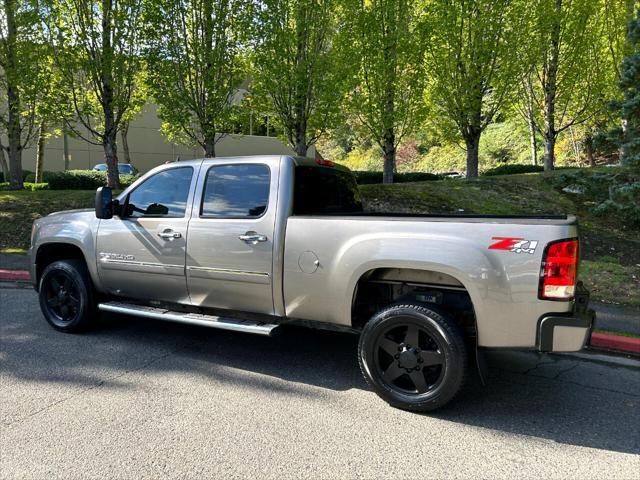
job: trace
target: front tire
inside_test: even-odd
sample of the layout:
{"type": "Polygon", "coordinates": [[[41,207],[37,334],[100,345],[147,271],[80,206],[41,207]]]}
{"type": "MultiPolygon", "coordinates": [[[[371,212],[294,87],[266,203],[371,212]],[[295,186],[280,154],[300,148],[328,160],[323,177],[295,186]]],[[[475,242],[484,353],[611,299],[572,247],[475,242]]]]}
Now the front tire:
{"type": "Polygon", "coordinates": [[[76,333],[87,329],[93,321],[95,314],[95,308],[92,285],[86,265],[83,261],[74,259],[56,261],[46,267],[41,277],[39,287],[39,296],[40,306],[46,320],[54,329],[68,333],[76,333]]]}
{"type": "Polygon", "coordinates": [[[452,320],[420,304],[400,304],[391,306],[375,315],[365,326],[361,334],[358,349],[360,367],[366,381],[379,396],[394,407],[414,411],[430,411],[441,407],[450,402],[463,386],[467,372],[467,349],[461,331],[452,320]]]}

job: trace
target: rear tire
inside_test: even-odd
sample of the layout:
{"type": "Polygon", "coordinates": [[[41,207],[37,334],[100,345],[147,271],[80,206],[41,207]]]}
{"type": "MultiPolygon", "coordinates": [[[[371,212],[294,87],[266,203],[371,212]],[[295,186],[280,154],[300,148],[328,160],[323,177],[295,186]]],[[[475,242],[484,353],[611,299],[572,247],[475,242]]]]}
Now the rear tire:
{"type": "Polygon", "coordinates": [[[74,333],[86,330],[93,322],[97,315],[94,301],[93,286],[86,265],[82,260],[72,259],[56,261],[46,267],[41,277],[39,285],[39,299],[41,309],[46,320],[54,329],[68,333],[74,333]]]}
{"type": "Polygon", "coordinates": [[[412,411],[430,411],[441,407],[451,401],[463,386],[467,375],[468,355],[463,336],[457,325],[445,316],[419,304],[400,304],[390,306],[377,314],[366,324],[361,334],[358,349],[360,367],[366,381],[379,396],[394,407],[412,411]]]}

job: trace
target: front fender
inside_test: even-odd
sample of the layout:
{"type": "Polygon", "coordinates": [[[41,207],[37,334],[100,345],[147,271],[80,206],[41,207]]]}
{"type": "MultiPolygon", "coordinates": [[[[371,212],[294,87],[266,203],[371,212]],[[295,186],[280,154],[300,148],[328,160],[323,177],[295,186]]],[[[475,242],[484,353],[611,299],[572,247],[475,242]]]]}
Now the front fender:
{"type": "Polygon", "coordinates": [[[31,249],[31,259],[33,282],[37,281],[35,275],[38,252],[48,245],[57,244],[70,245],[79,249],[82,253],[92,280],[97,289],[101,290],[100,280],[97,272],[96,257],[96,235],[100,220],[96,218],[93,211],[72,212],[56,214],[36,220],[31,249]]]}

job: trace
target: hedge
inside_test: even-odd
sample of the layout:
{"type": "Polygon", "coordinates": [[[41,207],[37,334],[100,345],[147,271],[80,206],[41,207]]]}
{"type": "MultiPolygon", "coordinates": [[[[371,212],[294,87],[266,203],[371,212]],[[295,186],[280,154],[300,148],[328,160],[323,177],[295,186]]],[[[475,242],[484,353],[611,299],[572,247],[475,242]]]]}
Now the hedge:
{"type": "Polygon", "coordinates": [[[488,170],[483,173],[484,176],[507,175],[514,174],[531,173],[544,171],[544,167],[541,165],[513,164],[509,164],[505,165],[502,165],[488,170]]]}
{"type": "MultiPolygon", "coordinates": [[[[435,174],[424,172],[409,172],[405,173],[394,173],[394,183],[401,183],[414,182],[439,180],[443,178],[435,174]]],[[[357,183],[361,185],[370,184],[379,184],[383,183],[383,173],[379,171],[353,171],[352,173],[355,175],[357,183]]]]}
{"type": "MultiPolygon", "coordinates": [[[[49,189],[49,185],[47,183],[43,183],[23,182],[23,189],[33,191],[41,190],[45,190],[49,189]]],[[[0,182],[0,191],[9,190],[10,184],[9,182],[0,182]]]]}
{"type": "MultiPolygon", "coordinates": [[[[106,172],[101,172],[90,170],[70,170],[66,171],[55,171],[57,172],[45,171],[43,174],[43,181],[49,185],[49,189],[54,190],[65,190],[69,189],[76,190],[93,190],[101,186],[106,185],[106,172]]],[[[119,175],[121,187],[127,187],[137,179],[138,175],[119,175]]],[[[35,174],[29,174],[27,181],[35,181],[35,174]]]]}

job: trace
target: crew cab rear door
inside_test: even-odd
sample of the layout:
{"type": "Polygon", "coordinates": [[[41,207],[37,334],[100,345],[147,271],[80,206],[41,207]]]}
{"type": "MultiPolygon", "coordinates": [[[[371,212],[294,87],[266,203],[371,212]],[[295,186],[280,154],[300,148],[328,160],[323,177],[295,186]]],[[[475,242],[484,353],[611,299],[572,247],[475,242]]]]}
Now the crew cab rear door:
{"type": "Polygon", "coordinates": [[[124,197],[119,200],[129,207],[129,215],[116,216],[107,220],[101,220],[97,234],[97,265],[101,282],[111,294],[142,300],[154,300],[189,304],[185,273],[186,238],[192,201],[197,179],[198,167],[193,165],[183,166],[177,164],[149,176],[124,197]]]}
{"type": "Polygon", "coordinates": [[[277,205],[278,177],[279,173],[277,159],[222,160],[203,161],[188,233],[186,268],[189,293],[193,305],[267,314],[274,313],[272,286],[273,241],[277,205]]]}

